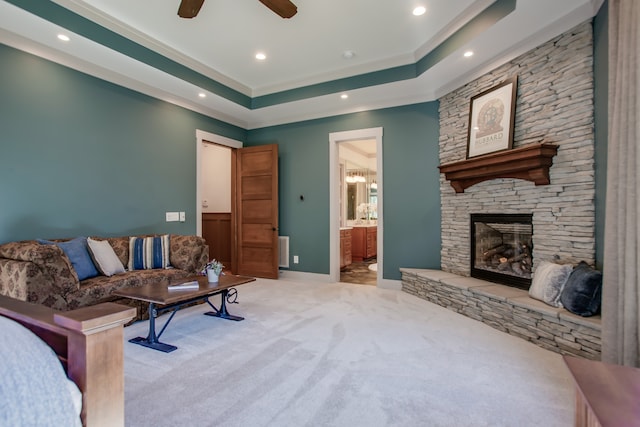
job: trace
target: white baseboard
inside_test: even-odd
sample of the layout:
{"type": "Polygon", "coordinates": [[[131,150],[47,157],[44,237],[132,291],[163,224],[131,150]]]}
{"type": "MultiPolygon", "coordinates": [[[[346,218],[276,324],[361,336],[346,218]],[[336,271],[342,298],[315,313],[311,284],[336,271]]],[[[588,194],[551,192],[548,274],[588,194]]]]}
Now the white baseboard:
{"type": "Polygon", "coordinates": [[[398,290],[398,291],[402,290],[402,284],[401,280],[381,279],[383,280],[379,283],[377,287],[380,288],[394,290],[398,290]]]}
{"type": "MultiPolygon", "coordinates": [[[[330,283],[330,276],[326,274],[313,273],[287,270],[279,270],[279,279],[286,280],[291,280],[312,282],[321,283],[330,283]]],[[[402,284],[400,280],[383,279],[377,286],[379,288],[393,290],[402,290],[402,284]]]]}
{"type": "Polygon", "coordinates": [[[329,274],[322,274],[305,272],[285,270],[279,270],[279,278],[285,280],[291,280],[310,281],[315,282],[330,283],[329,274]]]}

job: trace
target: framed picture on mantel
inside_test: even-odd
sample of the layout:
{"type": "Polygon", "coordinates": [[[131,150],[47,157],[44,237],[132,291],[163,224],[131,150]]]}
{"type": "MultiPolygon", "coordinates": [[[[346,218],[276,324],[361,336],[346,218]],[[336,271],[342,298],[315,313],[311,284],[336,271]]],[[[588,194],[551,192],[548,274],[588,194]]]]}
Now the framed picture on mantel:
{"type": "Polygon", "coordinates": [[[468,130],[467,159],[478,156],[504,150],[511,149],[513,145],[513,138],[515,114],[515,106],[517,87],[517,75],[471,98],[468,130]]]}

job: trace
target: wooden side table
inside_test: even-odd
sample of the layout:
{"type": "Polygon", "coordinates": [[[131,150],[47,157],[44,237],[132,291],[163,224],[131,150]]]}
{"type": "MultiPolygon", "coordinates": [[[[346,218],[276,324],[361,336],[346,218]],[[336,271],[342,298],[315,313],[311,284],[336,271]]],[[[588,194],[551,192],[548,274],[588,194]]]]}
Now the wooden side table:
{"type": "Polygon", "coordinates": [[[573,377],[576,388],[576,404],[575,427],[627,427],[640,426],[640,369],[631,367],[610,364],[568,356],[563,356],[564,361],[573,377]]]}

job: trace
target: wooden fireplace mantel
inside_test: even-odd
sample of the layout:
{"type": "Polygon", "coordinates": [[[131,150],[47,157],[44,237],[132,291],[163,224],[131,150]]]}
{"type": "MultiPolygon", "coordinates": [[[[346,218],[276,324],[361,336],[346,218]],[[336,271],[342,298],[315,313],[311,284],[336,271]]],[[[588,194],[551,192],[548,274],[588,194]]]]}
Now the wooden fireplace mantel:
{"type": "Polygon", "coordinates": [[[460,161],[439,165],[440,172],[445,174],[445,178],[449,180],[456,193],[462,193],[467,188],[475,184],[488,180],[500,178],[517,178],[531,181],[538,185],[546,185],[550,183],[549,170],[552,164],[552,158],[556,155],[558,146],[550,143],[535,143],[513,149],[498,152],[460,161]]]}

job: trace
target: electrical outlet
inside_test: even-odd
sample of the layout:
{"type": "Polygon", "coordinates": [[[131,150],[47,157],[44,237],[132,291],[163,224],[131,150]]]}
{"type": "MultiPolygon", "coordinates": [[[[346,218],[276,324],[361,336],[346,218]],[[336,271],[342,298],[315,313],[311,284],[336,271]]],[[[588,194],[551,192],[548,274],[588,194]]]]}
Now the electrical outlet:
{"type": "Polygon", "coordinates": [[[294,264],[298,264],[299,262],[299,256],[295,255],[293,257],[293,262],[294,264]]]}
{"type": "Polygon", "coordinates": [[[186,217],[185,212],[180,212],[179,214],[179,218],[180,222],[184,222],[186,221],[186,217]]]}

